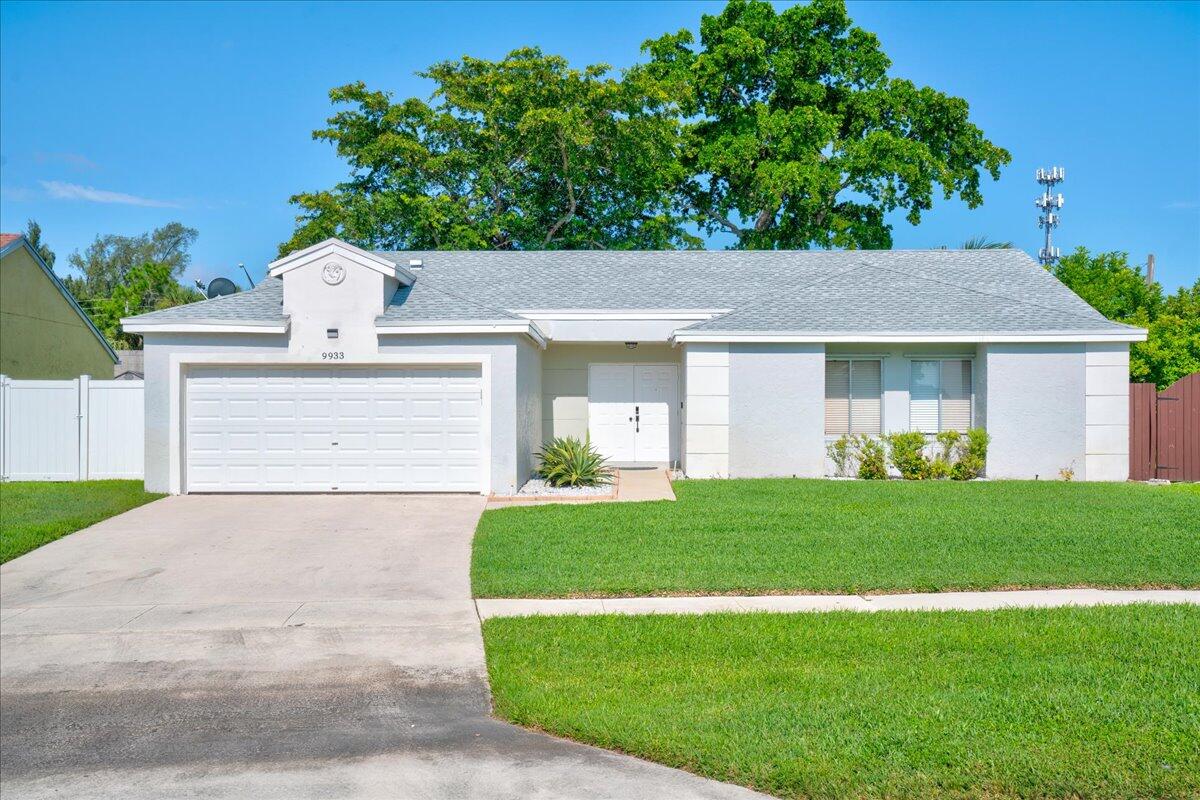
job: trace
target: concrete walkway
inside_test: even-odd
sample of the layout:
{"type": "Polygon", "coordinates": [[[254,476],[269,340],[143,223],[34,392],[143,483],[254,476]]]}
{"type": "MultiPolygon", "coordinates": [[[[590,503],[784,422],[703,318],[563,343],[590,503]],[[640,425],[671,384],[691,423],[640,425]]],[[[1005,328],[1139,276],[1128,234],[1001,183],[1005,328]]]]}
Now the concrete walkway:
{"type": "Polygon", "coordinates": [[[676,499],[668,473],[665,468],[635,469],[619,469],[619,478],[616,501],[621,502],[634,502],[660,500],[668,500],[672,501],[676,499]]]}
{"type": "Polygon", "coordinates": [[[1089,606],[1143,603],[1183,603],[1200,604],[1200,590],[1136,590],[1052,589],[1007,591],[871,595],[796,595],[653,597],[590,599],[476,599],[476,605],[480,618],[544,615],[653,614],[697,614],[721,612],[820,612],[844,610],[866,612],[893,610],[988,610],[1008,608],[1041,608],[1067,606],[1089,606]]]}
{"type": "Polygon", "coordinates": [[[0,782],[3,798],[164,798],[387,798],[749,798],[761,795],[656,764],[536,733],[493,719],[479,622],[469,588],[470,542],[485,499],[461,496],[329,495],[171,496],[42,547],[0,567],[0,782]]]}
{"type": "Polygon", "coordinates": [[[635,502],[665,500],[672,501],[676,500],[668,470],[660,467],[648,468],[619,468],[610,493],[596,495],[514,495],[500,496],[494,495],[488,498],[486,510],[526,506],[558,504],[585,504],[609,502],[635,502]]]}

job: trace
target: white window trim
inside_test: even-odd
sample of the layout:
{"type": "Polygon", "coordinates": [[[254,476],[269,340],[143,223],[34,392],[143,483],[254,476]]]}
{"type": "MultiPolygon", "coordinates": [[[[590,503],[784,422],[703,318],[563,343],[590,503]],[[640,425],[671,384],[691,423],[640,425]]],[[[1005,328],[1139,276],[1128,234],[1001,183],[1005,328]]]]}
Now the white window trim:
{"type": "MultiPolygon", "coordinates": [[[[878,362],[880,366],[880,391],[879,395],[880,409],[880,430],[878,434],[865,434],[865,435],[878,437],[883,435],[888,429],[886,419],[886,404],[884,400],[886,393],[886,355],[872,354],[839,355],[826,353],[826,362],[835,361],[871,361],[878,362]]],[[[844,435],[857,435],[850,432],[853,427],[852,401],[851,406],[848,410],[848,429],[846,433],[840,434],[824,432],[826,437],[835,439],[844,435]]],[[[848,378],[850,382],[848,388],[850,392],[849,400],[853,401],[852,380],[853,367],[851,367],[851,374],[848,378]]]]}
{"type": "Polygon", "coordinates": [[[971,361],[970,419],[968,429],[975,427],[976,411],[976,370],[974,362],[974,355],[947,355],[943,356],[933,355],[914,355],[905,355],[908,361],[908,384],[906,389],[910,406],[908,426],[910,431],[915,430],[912,426],[911,407],[913,372],[913,363],[918,362],[935,362],[939,364],[938,381],[938,430],[933,432],[919,431],[927,436],[934,436],[943,431],[942,416],[942,408],[941,363],[948,361],[971,361]]]}

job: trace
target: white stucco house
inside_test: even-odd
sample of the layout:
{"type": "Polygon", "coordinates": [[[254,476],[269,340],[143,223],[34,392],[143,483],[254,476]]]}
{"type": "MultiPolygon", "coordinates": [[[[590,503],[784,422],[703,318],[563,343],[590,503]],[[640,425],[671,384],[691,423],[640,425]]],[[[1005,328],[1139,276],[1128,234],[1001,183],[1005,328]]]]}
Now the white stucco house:
{"type": "Polygon", "coordinates": [[[985,427],[993,438],[986,471],[991,478],[1053,478],[1066,466],[1085,480],[1125,480],[1128,473],[1128,346],[1146,332],[1106,320],[1020,251],[368,252],[332,239],[273,262],[267,279],[251,291],[126,319],[124,328],[145,338],[146,487],[165,492],[441,491],[511,494],[530,476],[541,442],[555,435],[586,436],[616,464],[679,464],[691,477],[820,476],[827,474],[826,443],[841,434],[985,427]]]}

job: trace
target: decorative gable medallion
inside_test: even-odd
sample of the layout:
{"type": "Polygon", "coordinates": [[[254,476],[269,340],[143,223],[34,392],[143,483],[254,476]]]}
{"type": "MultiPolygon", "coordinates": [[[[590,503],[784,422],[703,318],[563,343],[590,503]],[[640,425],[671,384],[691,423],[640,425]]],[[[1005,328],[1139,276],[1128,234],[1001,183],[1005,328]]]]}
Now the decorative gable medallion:
{"type": "Polygon", "coordinates": [[[340,284],[346,278],[346,270],[344,266],[336,262],[329,262],[324,267],[322,273],[322,277],[325,283],[332,286],[340,284]]]}

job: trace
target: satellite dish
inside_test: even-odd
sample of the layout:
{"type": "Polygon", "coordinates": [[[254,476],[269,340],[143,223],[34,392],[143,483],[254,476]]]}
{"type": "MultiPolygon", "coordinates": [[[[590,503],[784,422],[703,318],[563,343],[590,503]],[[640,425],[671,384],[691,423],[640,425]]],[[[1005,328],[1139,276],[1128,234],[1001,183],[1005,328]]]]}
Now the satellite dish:
{"type": "Polygon", "coordinates": [[[234,294],[240,291],[239,287],[232,281],[223,277],[217,277],[210,282],[205,292],[207,298],[211,299],[216,297],[234,294]]]}

